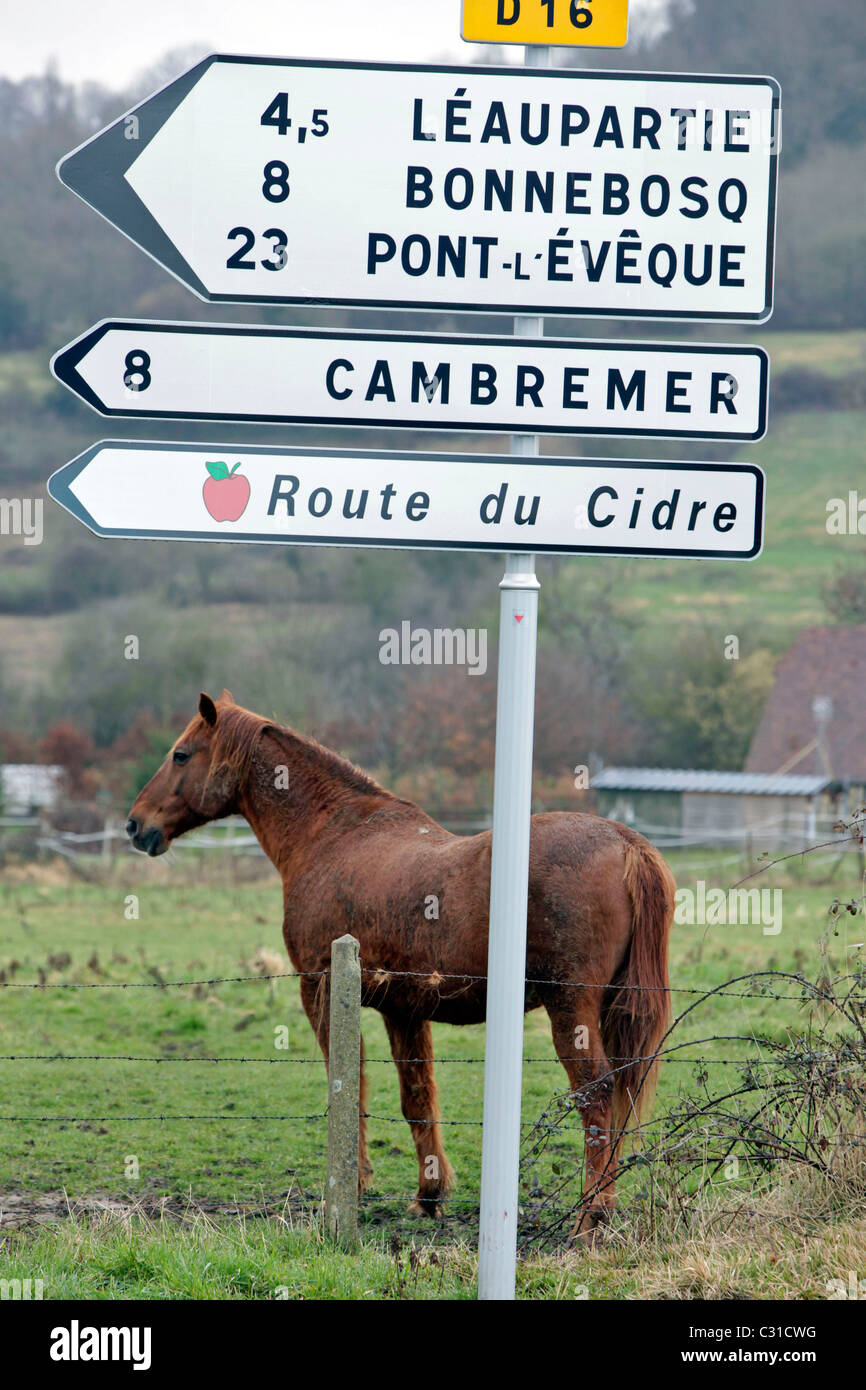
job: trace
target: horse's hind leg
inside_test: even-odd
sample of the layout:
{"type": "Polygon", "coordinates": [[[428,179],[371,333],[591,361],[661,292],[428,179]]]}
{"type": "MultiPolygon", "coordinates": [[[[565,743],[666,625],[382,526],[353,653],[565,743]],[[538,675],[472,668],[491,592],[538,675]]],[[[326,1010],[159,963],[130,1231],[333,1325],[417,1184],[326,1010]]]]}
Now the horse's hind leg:
{"type": "MultiPolygon", "coordinates": [[[[305,1011],[317,1037],[327,1067],[329,1059],[329,985],[325,977],[314,980],[303,977],[300,986],[301,998],[305,1011]]],[[[364,1061],[364,1042],[361,1038],[359,1143],[359,1175],[358,1179],[359,1193],[363,1193],[369,1185],[373,1175],[373,1169],[369,1160],[367,1142],[367,1082],[364,1061]]]]}
{"type": "Polygon", "coordinates": [[[594,1243],[598,1228],[606,1224],[615,1205],[616,1137],[611,1135],[614,1081],[599,1029],[600,990],[573,990],[573,994],[582,996],[564,1007],[561,1000],[547,1005],[556,1052],[566,1071],[575,1105],[581,1115],[585,1131],[585,1182],[580,1214],[573,1233],[588,1244],[594,1243]]]}
{"type": "Polygon", "coordinates": [[[365,1063],[365,1051],[363,1035],[360,1040],[359,1110],[359,1150],[358,1183],[359,1196],[363,1194],[370,1184],[373,1176],[373,1168],[369,1159],[367,1137],[367,1079],[365,1063]]]}
{"type": "Polygon", "coordinates": [[[405,1020],[383,1015],[399,1077],[402,1113],[410,1126],[417,1153],[419,1166],[419,1182],[417,1195],[409,1210],[414,1214],[436,1217],[440,1214],[440,1203],[453,1184],[454,1175],[441,1143],[437,1086],[434,1081],[432,1030],[427,1020],[405,1020]]]}

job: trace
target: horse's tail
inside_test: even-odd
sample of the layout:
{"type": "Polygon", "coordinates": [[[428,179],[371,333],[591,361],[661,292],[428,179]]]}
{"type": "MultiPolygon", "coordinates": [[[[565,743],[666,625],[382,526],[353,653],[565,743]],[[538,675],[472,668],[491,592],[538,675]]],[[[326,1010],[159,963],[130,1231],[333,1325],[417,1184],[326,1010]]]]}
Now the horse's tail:
{"type": "Polygon", "coordinates": [[[670,1002],[668,972],[668,940],[674,912],[676,887],[673,875],[659,851],[637,835],[626,844],[624,880],[633,905],[632,932],[625,960],[610,985],[601,1020],[602,1037],[614,1076],[613,1133],[623,1135],[633,1122],[639,1121],[642,1109],[652,1097],[659,1065],[654,1055],[670,1021],[670,1002]]]}

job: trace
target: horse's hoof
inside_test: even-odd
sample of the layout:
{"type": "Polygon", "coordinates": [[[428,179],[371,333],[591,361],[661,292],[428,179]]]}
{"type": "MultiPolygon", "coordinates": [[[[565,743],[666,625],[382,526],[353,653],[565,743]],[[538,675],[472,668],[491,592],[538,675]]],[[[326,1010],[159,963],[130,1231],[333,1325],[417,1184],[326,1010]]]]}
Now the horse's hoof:
{"type": "Polygon", "coordinates": [[[610,1220],[610,1212],[606,1209],[588,1211],[576,1224],[571,1234],[570,1240],[574,1248],[588,1251],[598,1248],[605,1238],[607,1226],[610,1220]]]}
{"type": "Polygon", "coordinates": [[[595,1226],[581,1229],[572,1233],[570,1242],[574,1249],[581,1251],[590,1251],[595,1249],[602,1243],[601,1227],[595,1226]]]}
{"type": "Polygon", "coordinates": [[[440,1219],[442,1215],[442,1209],[438,1198],[429,1198],[417,1197],[408,1208],[408,1214],[413,1216],[426,1217],[434,1219],[440,1219]]]}

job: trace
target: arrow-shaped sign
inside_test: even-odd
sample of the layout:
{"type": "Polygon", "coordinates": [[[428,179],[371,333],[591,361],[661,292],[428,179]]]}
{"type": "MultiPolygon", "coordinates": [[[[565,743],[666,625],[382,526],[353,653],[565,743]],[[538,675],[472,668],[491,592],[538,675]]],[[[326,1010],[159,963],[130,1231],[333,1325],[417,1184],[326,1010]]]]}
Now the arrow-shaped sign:
{"type": "Polygon", "coordinates": [[[51,362],[56,377],[103,415],[292,423],[599,435],[681,437],[756,440],[765,432],[769,364],[765,350],[748,345],[720,347],[691,344],[541,340],[296,329],[106,320],[60,351],[51,362]]]}
{"type": "Polygon", "coordinates": [[[509,456],[280,449],[152,442],[102,441],[60,469],[49,479],[49,494],[98,535],[166,539],[447,549],[677,556],[737,559],[753,559],[761,549],[764,485],[762,471],[754,466],[585,459],[518,461],[509,456]]]}
{"type": "Polygon", "coordinates": [[[208,58],[66,157],[58,167],[62,181],[205,300],[334,304],[626,317],[762,320],[771,314],[779,91],[773,79],[348,63],[215,56],[208,58]]]}

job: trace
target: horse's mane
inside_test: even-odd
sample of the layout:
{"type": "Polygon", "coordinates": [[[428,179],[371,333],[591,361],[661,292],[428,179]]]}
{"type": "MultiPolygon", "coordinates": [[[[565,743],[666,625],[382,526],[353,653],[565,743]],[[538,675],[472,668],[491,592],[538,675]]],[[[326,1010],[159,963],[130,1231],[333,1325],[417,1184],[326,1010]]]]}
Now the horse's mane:
{"type": "Polygon", "coordinates": [[[264,735],[272,735],[288,749],[294,761],[301,759],[313,775],[317,773],[340,783],[350,791],[389,797],[390,793],[352,763],[313,739],[304,737],[291,729],[236,705],[220,706],[219,715],[215,729],[214,766],[226,771],[242,785],[249,777],[257,749],[264,735]]]}

